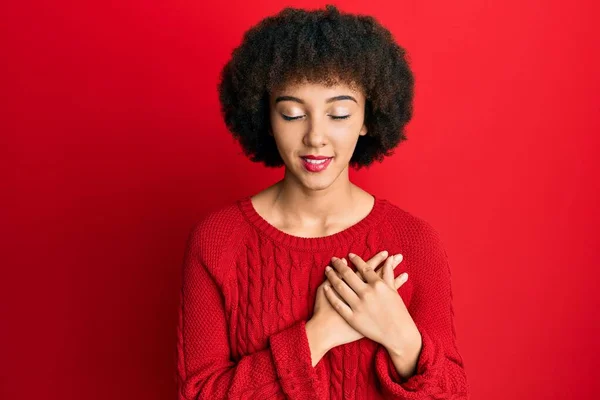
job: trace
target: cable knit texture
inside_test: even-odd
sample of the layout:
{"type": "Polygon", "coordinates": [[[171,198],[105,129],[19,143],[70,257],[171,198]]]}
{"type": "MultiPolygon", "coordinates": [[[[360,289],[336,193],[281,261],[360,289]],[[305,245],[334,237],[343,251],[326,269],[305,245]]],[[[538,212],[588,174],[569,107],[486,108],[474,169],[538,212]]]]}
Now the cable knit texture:
{"type": "Polygon", "coordinates": [[[450,272],[447,256],[438,233],[425,221],[401,209],[387,200],[376,197],[373,208],[365,218],[342,231],[325,237],[305,238],[290,235],[271,225],[258,214],[249,196],[209,213],[196,224],[189,235],[182,271],[182,284],[177,335],[177,374],[179,400],[207,399],[469,399],[469,390],[462,358],[457,350],[450,272]],[[324,271],[332,256],[345,257],[352,251],[367,260],[383,249],[391,254],[401,253],[405,257],[393,275],[407,271],[410,279],[397,290],[421,333],[423,345],[418,361],[416,374],[406,380],[399,376],[387,351],[383,346],[367,338],[333,348],[313,368],[305,325],[312,315],[317,288],[325,279],[324,271]]]}

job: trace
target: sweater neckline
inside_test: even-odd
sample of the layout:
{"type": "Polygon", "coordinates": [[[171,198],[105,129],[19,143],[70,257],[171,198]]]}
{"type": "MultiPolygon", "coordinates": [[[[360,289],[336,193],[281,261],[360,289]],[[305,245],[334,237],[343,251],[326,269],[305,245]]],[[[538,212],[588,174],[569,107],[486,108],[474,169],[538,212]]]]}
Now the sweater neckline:
{"type": "Polygon", "coordinates": [[[386,200],[371,194],[374,198],[374,203],[370,211],[365,217],[354,224],[340,231],[330,235],[318,237],[304,237],[292,235],[281,230],[272,225],[259,214],[252,203],[250,194],[238,200],[238,205],[243,214],[250,223],[259,231],[273,240],[291,248],[313,250],[320,250],[332,248],[349,243],[358,237],[360,237],[376,225],[382,215],[386,200]]]}

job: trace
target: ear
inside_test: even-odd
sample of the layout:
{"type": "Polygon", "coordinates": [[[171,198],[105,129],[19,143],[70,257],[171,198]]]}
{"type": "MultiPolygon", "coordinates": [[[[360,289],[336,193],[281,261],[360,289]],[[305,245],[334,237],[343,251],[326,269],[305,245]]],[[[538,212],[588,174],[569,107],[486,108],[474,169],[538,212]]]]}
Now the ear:
{"type": "Polygon", "coordinates": [[[367,133],[367,128],[365,124],[364,123],[359,134],[361,136],[365,136],[367,133]]]}

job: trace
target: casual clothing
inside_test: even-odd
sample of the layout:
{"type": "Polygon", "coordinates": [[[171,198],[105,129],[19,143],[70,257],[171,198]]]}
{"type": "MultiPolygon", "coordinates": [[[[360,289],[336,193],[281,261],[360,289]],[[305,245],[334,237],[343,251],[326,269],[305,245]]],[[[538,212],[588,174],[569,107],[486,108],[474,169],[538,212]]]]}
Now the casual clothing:
{"type": "Polygon", "coordinates": [[[374,207],[365,218],[344,230],[329,236],[314,238],[302,238],[285,233],[271,225],[257,213],[248,196],[209,213],[196,224],[189,235],[182,272],[181,306],[179,310],[177,374],[180,400],[209,399],[467,399],[469,390],[463,362],[456,345],[450,271],[447,256],[438,233],[425,221],[399,208],[387,200],[376,197],[374,207]],[[400,378],[385,347],[367,338],[332,348],[313,368],[305,327],[312,314],[317,287],[326,279],[324,271],[333,256],[341,258],[352,252],[367,260],[382,250],[403,255],[403,260],[394,271],[394,277],[406,271],[410,278],[397,290],[421,334],[423,346],[418,361],[416,374],[406,380],[400,378]]]}

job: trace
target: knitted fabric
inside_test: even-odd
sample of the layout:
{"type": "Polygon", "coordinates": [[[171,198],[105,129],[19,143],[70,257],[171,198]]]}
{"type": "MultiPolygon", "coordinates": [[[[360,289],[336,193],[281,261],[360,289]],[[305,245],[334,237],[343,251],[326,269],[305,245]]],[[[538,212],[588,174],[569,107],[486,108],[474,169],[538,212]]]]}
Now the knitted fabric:
{"type": "Polygon", "coordinates": [[[290,235],[271,225],[257,213],[249,196],[237,201],[210,212],[194,225],[188,239],[182,270],[182,283],[177,334],[177,371],[179,400],[210,399],[469,399],[469,389],[462,359],[456,346],[450,270],[446,253],[439,235],[428,223],[377,196],[373,208],[365,218],[342,231],[325,237],[305,238],[290,235]],[[332,348],[313,368],[305,325],[312,315],[317,287],[326,279],[324,271],[333,256],[341,258],[352,252],[367,260],[382,250],[403,255],[403,260],[395,270],[394,277],[407,270],[409,279],[398,291],[422,336],[422,347],[415,374],[406,380],[399,376],[386,349],[381,345],[367,338],[332,348]]]}

